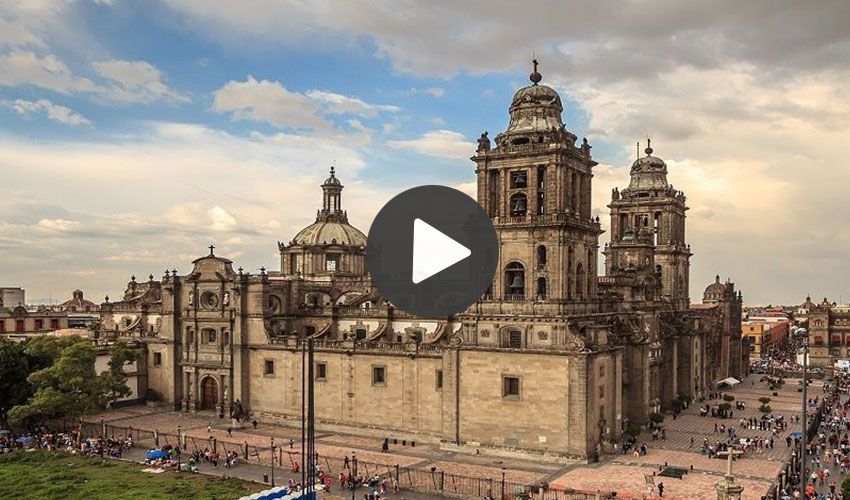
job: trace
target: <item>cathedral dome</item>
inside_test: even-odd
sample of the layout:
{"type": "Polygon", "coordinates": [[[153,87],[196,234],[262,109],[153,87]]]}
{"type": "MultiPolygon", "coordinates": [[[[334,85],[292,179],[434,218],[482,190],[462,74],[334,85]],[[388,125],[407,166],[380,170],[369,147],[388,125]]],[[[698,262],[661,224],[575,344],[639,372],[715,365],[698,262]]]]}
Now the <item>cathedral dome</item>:
{"type": "Polygon", "coordinates": [[[663,191],[669,189],[669,185],[667,181],[667,167],[665,162],[660,158],[652,156],[653,151],[648,138],[648,144],[645,150],[646,156],[638,159],[631,165],[631,179],[628,190],[633,192],[658,190],[663,191]]]}
{"type": "Polygon", "coordinates": [[[367,237],[359,230],[346,222],[330,220],[326,221],[318,221],[303,229],[295,236],[294,243],[298,245],[311,246],[333,244],[344,246],[366,246],[367,237]]]}
{"type": "Polygon", "coordinates": [[[715,283],[713,283],[706,288],[704,292],[704,299],[720,299],[726,296],[727,288],[725,284],[721,283],[719,275],[717,275],[715,283]]]}
{"type": "Polygon", "coordinates": [[[509,110],[510,114],[510,122],[505,134],[520,134],[545,132],[562,129],[564,125],[561,116],[563,108],[560,96],[554,89],[548,86],[539,84],[543,77],[537,71],[537,61],[534,60],[534,70],[529,77],[533,84],[522,88],[515,93],[509,110]]]}

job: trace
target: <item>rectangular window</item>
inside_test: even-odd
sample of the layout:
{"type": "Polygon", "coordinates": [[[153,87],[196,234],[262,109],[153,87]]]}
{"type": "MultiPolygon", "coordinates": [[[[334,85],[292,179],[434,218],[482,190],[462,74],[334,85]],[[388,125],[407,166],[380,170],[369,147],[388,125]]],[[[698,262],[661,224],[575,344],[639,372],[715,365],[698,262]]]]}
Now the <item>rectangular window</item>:
{"type": "Polygon", "coordinates": [[[372,385],[386,385],[386,366],[372,366],[372,385]]]}
{"type": "Polygon", "coordinates": [[[274,360],[265,360],[264,367],[264,375],[267,376],[273,376],[275,372],[274,360]]]}
{"type": "Polygon", "coordinates": [[[44,322],[43,319],[36,319],[35,322],[35,327],[36,331],[38,331],[43,330],[44,326],[44,322]]]}
{"type": "Polygon", "coordinates": [[[505,375],[507,376],[503,376],[503,397],[508,398],[519,399],[520,395],[520,378],[516,376],[509,376],[505,375]]]}
{"type": "Polygon", "coordinates": [[[20,319],[19,318],[16,322],[15,331],[18,332],[24,332],[25,328],[25,325],[24,320],[20,319]]]}
{"type": "Polygon", "coordinates": [[[437,390],[441,390],[443,386],[443,371],[441,370],[436,370],[436,388],[437,390]]]}
{"type": "Polygon", "coordinates": [[[599,386],[598,389],[599,396],[600,398],[604,398],[605,394],[605,387],[603,386],[599,386]]]}
{"type": "Polygon", "coordinates": [[[162,363],[162,354],[159,352],[155,352],[153,362],[154,360],[154,366],[160,366],[162,363]]]}
{"type": "Polygon", "coordinates": [[[334,272],[340,269],[340,254],[327,254],[326,259],[326,271],[330,272],[334,272]]]}
{"type": "Polygon", "coordinates": [[[324,362],[317,362],[315,366],[315,380],[327,380],[327,364],[324,362]]]}
{"type": "Polygon", "coordinates": [[[57,319],[51,319],[50,326],[50,328],[54,330],[59,329],[59,320],[57,319]]]}
{"type": "Polygon", "coordinates": [[[509,334],[509,348],[522,348],[522,332],[516,330],[512,330],[509,334]]]}
{"type": "Polygon", "coordinates": [[[4,333],[5,331],[5,322],[4,320],[0,320],[0,333],[4,333]]]}
{"type": "Polygon", "coordinates": [[[599,375],[600,377],[604,377],[605,375],[605,367],[604,365],[600,365],[599,370],[599,375]]]}

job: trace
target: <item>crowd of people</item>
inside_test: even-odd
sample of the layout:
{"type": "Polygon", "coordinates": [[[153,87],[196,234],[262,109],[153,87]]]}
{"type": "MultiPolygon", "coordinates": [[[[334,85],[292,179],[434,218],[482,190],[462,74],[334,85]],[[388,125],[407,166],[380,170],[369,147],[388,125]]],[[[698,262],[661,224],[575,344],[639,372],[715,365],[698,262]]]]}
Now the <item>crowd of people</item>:
{"type": "Polygon", "coordinates": [[[132,437],[121,438],[111,437],[93,437],[79,440],[78,429],[73,429],[67,432],[41,427],[32,431],[21,434],[15,434],[10,431],[4,431],[0,438],[0,453],[6,453],[21,449],[42,449],[48,451],[62,451],[74,454],[115,458],[121,458],[122,454],[133,446],[132,437]]]}

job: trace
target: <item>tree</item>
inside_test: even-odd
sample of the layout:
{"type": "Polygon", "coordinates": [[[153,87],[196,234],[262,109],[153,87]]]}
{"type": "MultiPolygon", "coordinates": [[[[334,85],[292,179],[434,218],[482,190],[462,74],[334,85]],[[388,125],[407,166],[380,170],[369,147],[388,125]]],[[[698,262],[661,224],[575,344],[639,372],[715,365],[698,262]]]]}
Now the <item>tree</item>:
{"type": "Polygon", "coordinates": [[[14,406],[24,404],[32,393],[32,386],[26,381],[30,371],[29,363],[22,343],[0,338],[0,394],[4,395],[0,399],[0,427],[9,428],[8,413],[14,406]]]}
{"type": "MultiPolygon", "coordinates": [[[[109,349],[110,360],[108,369],[97,375],[95,368],[97,350],[90,341],[77,337],[76,341],[59,343],[60,350],[52,365],[30,374],[28,381],[35,388],[35,392],[26,404],[14,407],[8,414],[11,419],[17,421],[42,421],[58,417],[72,417],[82,422],[86,415],[102,410],[110,403],[131,393],[126,384],[127,378],[122,369],[125,363],[137,360],[141,356],[139,351],[128,347],[126,343],[120,341],[109,349]]],[[[39,345],[48,356],[53,352],[57,344],[44,343],[39,345]]]]}

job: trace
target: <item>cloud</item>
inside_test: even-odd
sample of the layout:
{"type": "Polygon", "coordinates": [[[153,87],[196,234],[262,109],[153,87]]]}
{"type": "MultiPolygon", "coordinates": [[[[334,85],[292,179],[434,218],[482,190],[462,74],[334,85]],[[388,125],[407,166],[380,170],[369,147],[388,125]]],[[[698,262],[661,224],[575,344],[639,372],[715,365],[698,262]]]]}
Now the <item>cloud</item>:
{"type": "MultiPolygon", "coordinates": [[[[327,133],[334,129],[334,124],[326,118],[331,115],[354,115],[364,117],[374,117],[381,113],[395,113],[400,109],[396,106],[371,104],[359,98],[321,90],[311,90],[304,93],[289,91],[278,81],[258,80],[249,75],[244,82],[230,81],[214,93],[213,110],[221,112],[229,112],[234,118],[266,122],[280,128],[304,129],[327,133]]],[[[345,122],[358,133],[367,131],[361,121],[349,119],[345,122]]],[[[367,135],[361,134],[361,139],[368,139],[367,135]]]]}
{"type": "Polygon", "coordinates": [[[404,140],[394,140],[386,142],[388,146],[395,149],[400,149],[411,150],[424,155],[448,159],[466,159],[471,156],[475,149],[475,144],[466,140],[461,133],[449,130],[437,130],[428,132],[418,139],[404,140]]]}
{"type": "Polygon", "coordinates": [[[41,37],[36,34],[23,22],[10,20],[0,17],[0,47],[5,46],[25,46],[30,45],[40,47],[45,45],[41,37]]]}
{"type": "Polygon", "coordinates": [[[329,130],[332,124],[319,116],[319,106],[311,99],[301,93],[288,91],[281,83],[264,80],[257,80],[250,75],[245,82],[230,81],[214,93],[213,110],[221,112],[230,112],[234,118],[266,122],[280,128],[301,128],[317,130],[329,130]]]}
{"type": "Polygon", "coordinates": [[[46,99],[40,99],[37,101],[18,99],[14,101],[0,101],[0,105],[10,108],[19,114],[25,116],[29,116],[36,113],[43,114],[52,121],[69,125],[89,125],[92,123],[81,114],[61,105],[57,105],[46,99]]]}
{"type": "Polygon", "coordinates": [[[444,88],[440,87],[429,87],[425,88],[413,87],[403,92],[403,93],[409,95],[424,94],[429,95],[436,98],[442,98],[446,92],[444,88]]]}
{"type": "Polygon", "coordinates": [[[53,55],[40,56],[30,51],[16,50],[0,55],[0,67],[4,68],[0,75],[0,86],[32,85],[63,94],[68,94],[76,92],[102,92],[104,89],[87,78],[78,77],[73,74],[66,64],[53,55]]]}
{"type": "Polygon", "coordinates": [[[105,92],[105,97],[112,101],[127,103],[146,103],[162,99],[175,103],[184,103],[190,101],[187,96],[167,86],[163,81],[164,76],[158,68],[145,61],[108,60],[91,63],[97,74],[115,83],[105,92]]]}
{"type": "Polygon", "coordinates": [[[374,117],[380,112],[389,112],[393,113],[399,111],[398,107],[390,105],[377,105],[367,103],[360,99],[326,91],[316,90],[306,92],[306,96],[323,106],[324,111],[329,114],[355,114],[367,117],[374,117]]]}
{"type": "Polygon", "coordinates": [[[117,139],[106,135],[97,140],[31,140],[0,132],[0,163],[6,188],[0,204],[4,216],[0,224],[0,271],[8,282],[25,284],[33,297],[60,296],[79,286],[95,297],[118,296],[130,274],[160,276],[164,268],[176,268],[186,273],[190,262],[214,243],[220,256],[239,257],[239,264],[253,272],[262,265],[274,270],[277,251],[275,241],[287,241],[314,219],[315,211],[321,204],[321,183],[327,175],[330,158],[336,159],[338,176],[344,181],[343,205],[349,212],[352,222],[366,232],[370,219],[392,194],[358,180],[357,173],[366,165],[359,152],[343,142],[327,138],[279,133],[238,136],[202,126],[177,123],[157,123],[136,127],[134,134],[117,139]],[[70,284],[65,270],[81,271],[70,284]]]}

